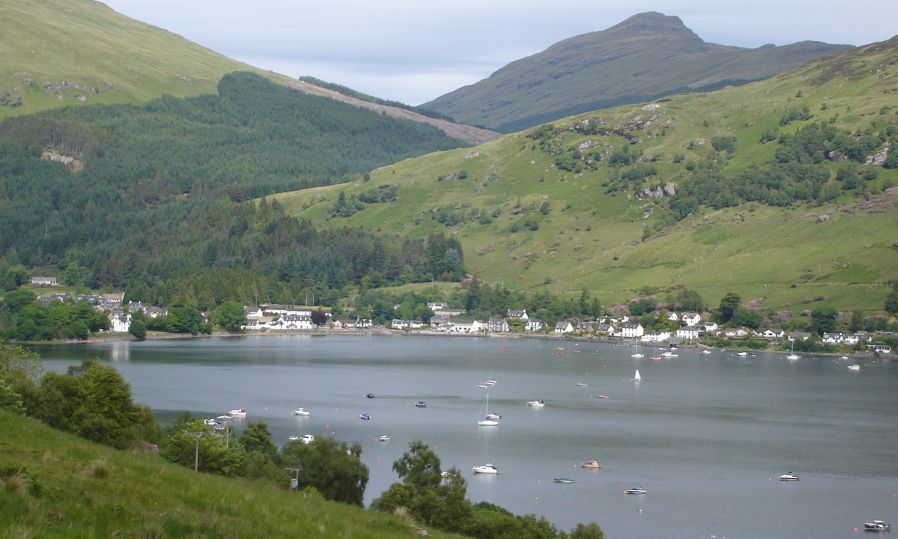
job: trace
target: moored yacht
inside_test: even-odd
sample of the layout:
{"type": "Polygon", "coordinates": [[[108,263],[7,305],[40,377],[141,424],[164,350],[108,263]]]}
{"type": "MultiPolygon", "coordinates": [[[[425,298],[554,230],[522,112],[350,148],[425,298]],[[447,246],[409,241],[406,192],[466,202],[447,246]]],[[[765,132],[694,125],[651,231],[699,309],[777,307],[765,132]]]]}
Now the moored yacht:
{"type": "Polygon", "coordinates": [[[587,469],[600,469],[601,465],[595,459],[591,459],[581,464],[581,467],[587,469]]]}
{"type": "Polygon", "coordinates": [[[791,473],[784,474],[780,476],[779,475],[779,480],[784,481],[799,481],[799,476],[795,475],[790,472],[791,473]]]}
{"type": "Polygon", "coordinates": [[[474,466],[472,469],[473,473],[478,474],[499,474],[498,469],[495,465],[491,464],[483,464],[485,465],[474,466]]]}
{"type": "Polygon", "coordinates": [[[624,491],[626,495],[644,495],[648,492],[646,490],[640,487],[636,487],[632,488],[629,488],[624,491]]]}
{"type": "Polygon", "coordinates": [[[310,416],[310,412],[306,410],[303,408],[298,408],[292,411],[292,415],[297,416],[307,417],[310,416]]]}
{"type": "Polygon", "coordinates": [[[546,403],[542,400],[532,400],[534,401],[529,401],[528,400],[527,405],[531,407],[540,408],[545,407],[546,403]]]}
{"type": "Polygon", "coordinates": [[[864,523],[864,530],[867,531],[877,532],[886,531],[890,531],[890,524],[886,523],[881,520],[872,520],[864,523]]]}

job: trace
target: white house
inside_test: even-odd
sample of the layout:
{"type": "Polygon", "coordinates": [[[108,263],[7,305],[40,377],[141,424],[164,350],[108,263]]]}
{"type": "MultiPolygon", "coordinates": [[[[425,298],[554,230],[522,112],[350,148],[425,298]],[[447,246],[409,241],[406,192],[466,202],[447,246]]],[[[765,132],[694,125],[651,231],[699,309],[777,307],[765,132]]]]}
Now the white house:
{"type": "Polygon", "coordinates": [[[291,315],[300,316],[311,316],[311,309],[301,309],[293,305],[263,304],[258,307],[263,311],[266,316],[280,315],[283,316],[291,315]]]}
{"type": "Polygon", "coordinates": [[[314,325],[310,316],[302,315],[288,315],[280,317],[281,329],[289,330],[302,329],[313,329],[314,325]]]}
{"type": "Polygon", "coordinates": [[[621,326],[620,332],[616,335],[625,338],[641,338],[644,334],[644,329],[642,325],[638,323],[635,324],[631,323],[626,323],[621,326]]]}
{"type": "Polygon", "coordinates": [[[709,322],[704,323],[702,327],[703,327],[704,331],[709,333],[712,332],[716,331],[720,328],[719,327],[717,323],[712,321],[707,321],[709,322]]]}
{"type": "Polygon", "coordinates": [[[724,330],[724,336],[728,338],[744,338],[749,335],[749,331],[744,328],[728,328],[724,330]]]}
{"type": "Polygon", "coordinates": [[[356,327],[359,328],[363,328],[365,329],[370,328],[374,325],[371,319],[357,319],[356,322],[356,327]]]}
{"type": "Polygon", "coordinates": [[[596,327],[596,333],[600,333],[610,335],[614,335],[616,332],[615,328],[613,324],[603,323],[599,323],[596,327]]]}
{"type": "Polygon", "coordinates": [[[573,333],[574,329],[573,325],[568,321],[560,321],[555,324],[554,333],[557,335],[562,335],[566,334],[573,333]]]}
{"type": "Polygon", "coordinates": [[[698,326],[701,321],[701,317],[698,313],[692,312],[683,312],[680,318],[682,323],[688,326],[698,326]]]}
{"type": "Polygon", "coordinates": [[[491,318],[487,323],[487,327],[488,331],[493,332],[509,332],[509,326],[505,318],[491,318]]]}
{"type": "Polygon", "coordinates": [[[508,309],[506,315],[507,318],[529,320],[529,317],[526,310],[516,310],[508,309]]]}
{"type": "Polygon", "coordinates": [[[126,333],[130,330],[131,317],[130,313],[125,313],[113,311],[109,313],[110,324],[111,322],[110,331],[120,333],[126,333]]]}
{"type": "Polygon", "coordinates": [[[668,341],[671,337],[671,333],[667,331],[659,331],[657,332],[646,333],[640,337],[640,342],[663,342],[668,341]]]}
{"type": "Polygon", "coordinates": [[[781,329],[768,328],[756,334],[766,339],[781,339],[785,337],[785,332],[781,329]]]}
{"type": "Polygon", "coordinates": [[[678,329],[676,334],[677,338],[688,340],[697,340],[702,330],[699,326],[685,326],[678,329]]]}
{"type": "Polygon", "coordinates": [[[825,332],[822,337],[822,342],[829,344],[841,344],[843,340],[843,333],[833,333],[825,332]]]}
{"type": "Polygon", "coordinates": [[[670,311],[668,314],[668,320],[671,321],[679,321],[679,315],[674,311],[670,311]]]}
{"type": "Polygon", "coordinates": [[[36,286],[58,286],[57,277],[50,277],[36,276],[30,278],[30,283],[36,286]]]}
{"type": "Polygon", "coordinates": [[[244,315],[248,320],[253,319],[258,319],[263,318],[264,314],[261,308],[257,306],[244,306],[244,315]]]}
{"type": "Polygon", "coordinates": [[[525,326],[525,331],[535,332],[544,330],[546,325],[545,321],[540,319],[529,319],[525,326]]]}
{"type": "Polygon", "coordinates": [[[435,312],[448,308],[448,304],[445,302],[427,302],[427,307],[431,309],[434,313],[435,312]]]}
{"type": "Polygon", "coordinates": [[[451,324],[449,331],[453,333],[476,333],[486,329],[487,325],[476,320],[458,319],[451,324]]]}
{"type": "Polygon", "coordinates": [[[392,329],[410,329],[410,321],[402,319],[392,319],[390,325],[392,329]]]}

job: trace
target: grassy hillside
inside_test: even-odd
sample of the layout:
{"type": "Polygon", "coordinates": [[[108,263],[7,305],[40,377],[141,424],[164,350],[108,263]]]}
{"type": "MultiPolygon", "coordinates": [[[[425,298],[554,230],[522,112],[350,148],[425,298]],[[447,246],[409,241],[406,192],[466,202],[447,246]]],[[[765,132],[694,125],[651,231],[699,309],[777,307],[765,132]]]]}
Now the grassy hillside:
{"type": "Polygon", "coordinates": [[[252,71],[279,80],[286,79],[230,59],[169,32],[120,15],[103,4],[92,0],[37,0],[27,2],[0,0],[0,108],[0,119],[73,104],[141,102],[163,95],[187,96],[215,92],[218,81],[227,73],[239,70],[252,71]]]}
{"type": "MultiPolygon", "coordinates": [[[[342,537],[373,538],[415,537],[415,526],[409,522],[386,514],[324,500],[318,496],[287,492],[266,484],[199,473],[167,462],[152,453],[116,451],[52,429],[38,422],[0,410],[0,421],[4,431],[0,444],[0,534],[10,538],[47,537],[342,537]]],[[[441,533],[429,530],[434,537],[443,537],[441,533]]]]}
{"type": "Polygon", "coordinates": [[[749,49],[706,43],[683,24],[679,18],[655,13],[641,13],[608,29],[578,36],[562,41],[539,53],[513,62],[478,83],[458,89],[421,106],[451,116],[457,120],[506,132],[515,131],[559,118],[591,110],[644,101],[681,91],[709,89],[766,78],[776,73],[799,66],[823,55],[844,50],[848,47],[814,42],[804,42],[778,47],[771,45],[749,49]]]}
{"type": "MultiPolygon", "coordinates": [[[[550,127],[510,135],[475,148],[447,151],[405,161],[374,171],[367,182],[320,188],[278,196],[289,212],[332,226],[355,225],[421,237],[434,230],[452,233],[462,241],[467,269],[487,281],[518,289],[547,289],[575,293],[588,287],[606,303],[627,300],[642,291],[686,286],[698,290],[713,303],[729,290],[760,300],[762,306],[800,310],[826,304],[842,308],[881,309],[887,281],[898,277],[898,188],[898,170],[854,162],[776,163],[780,135],[791,136],[819,122],[847,133],[849,141],[865,140],[864,131],[894,138],[898,117],[898,43],[897,39],[818,61],[797,71],[764,81],[714,92],[678,95],[649,105],[626,106],[568,118],[550,127]],[[730,203],[700,204],[682,219],[680,203],[724,191],[742,177],[742,190],[758,189],[768,201],[793,189],[761,185],[764,168],[797,176],[823,174],[822,183],[800,185],[816,194],[778,205],[756,201],[746,194],[730,203]],[[338,193],[351,197],[392,183],[398,186],[394,202],[371,204],[349,218],[329,217],[338,193]],[[678,195],[639,199],[636,192],[674,183],[678,195]],[[868,175],[854,189],[835,178],[841,167],[868,175]],[[721,176],[723,182],[700,193],[702,170],[721,176]],[[631,165],[612,164],[625,150],[640,157],[631,165]],[[654,167],[655,175],[627,182],[625,175],[654,167]],[[732,141],[734,153],[713,149],[711,141],[732,141]],[[806,106],[810,118],[789,120],[806,106]]],[[[882,140],[869,134],[881,152],[882,140]]]]}

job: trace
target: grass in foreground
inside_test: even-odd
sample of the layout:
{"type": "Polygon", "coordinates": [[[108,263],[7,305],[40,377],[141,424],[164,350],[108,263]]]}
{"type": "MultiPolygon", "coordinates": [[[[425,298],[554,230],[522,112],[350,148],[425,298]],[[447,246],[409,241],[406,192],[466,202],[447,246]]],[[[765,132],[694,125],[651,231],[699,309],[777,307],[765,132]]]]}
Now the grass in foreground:
{"type": "MultiPolygon", "coordinates": [[[[60,537],[333,537],[374,538],[415,537],[415,525],[397,517],[325,500],[314,494],[288,492],[264,483],[200,474],[166,462],[152,453],[139,451],[116,451],[55,430],[34,420],[0,411],[0,508],[0,536],[9,538],[60,537]]],[[[434,537],[444,537],[439,532],[428,530],[434,537]]]]}

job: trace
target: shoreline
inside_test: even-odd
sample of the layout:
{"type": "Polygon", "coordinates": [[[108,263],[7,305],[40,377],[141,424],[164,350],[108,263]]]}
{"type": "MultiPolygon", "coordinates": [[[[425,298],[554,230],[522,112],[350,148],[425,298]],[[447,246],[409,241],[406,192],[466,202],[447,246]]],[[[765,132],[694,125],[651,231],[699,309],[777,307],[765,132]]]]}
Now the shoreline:
{"type": "MultiPolygon", "coordinates": [[[[579,343],[583,342],[663,350],[670,349],[672,343],[664,344],[655,342],[645,343],[631,340],[600,338],[584,336],[558,336],[550,334],[488,333],[481,334],[449,333],[430,331],[413,331],[389,329],[381,326],[367,329],[346,329],[320,328],[309,330],[285,330],[274,332],[267,331],[234,333],[223,331],[214,331],[210,334],[176,334],[152,332],[146,335],[145,341],[189,339],[294,336],[300,335],[315,336],[348,336],[435,337],[469,338],[474,337],[504,339],[529,339],[579,343]]],[[[116,342],[142,342],[125,332],[92,336],[83,340],[27,341],[8,341],[9,344],[25,346],[63,346],[101,344],[116,342]]],[[[672,345],[691,350],[719,350],[723,352],[731,352],[744,351],[783,354],[789,354],[790,350],[733,348],[722,348],[710,346],[700,343],[678,343],[672,345]]],[[[872,352],[864,351],[850,352],[808,352],[803,354],[864,359],[875,359],[872,352]]],[[[898,360],[895,356],[880,359],[898,360]]]]}

